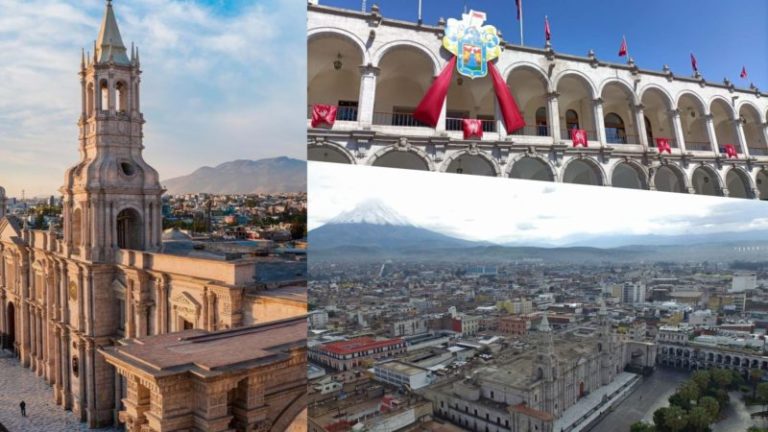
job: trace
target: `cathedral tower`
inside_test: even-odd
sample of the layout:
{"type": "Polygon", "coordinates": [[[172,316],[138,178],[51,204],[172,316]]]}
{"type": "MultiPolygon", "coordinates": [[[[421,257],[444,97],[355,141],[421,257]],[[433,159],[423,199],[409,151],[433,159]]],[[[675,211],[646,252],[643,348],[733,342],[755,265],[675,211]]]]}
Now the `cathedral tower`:
{"type": "Polygon", "coordinates": [[[559,408],[555,402],[556,393],[555,384],[557,376],[557,362],[554,344],[554,338],[553,331],[549,324],[548,320],[547,313],[545,312],[540,323],[537,328],[539,335],[536,358],[534,376],[542,380],[542,385],[541,389],[542,393],[540,409],[549,413],[556,414],[559,408]]]}
{"type": "Polygon", "coordinates": [[[158,173],[142,159],[144,117],[140,110],[140,64],[138,50],[132,47],[129,54],[122,40],[111,2],[107,0],[106,8],[92,56],[83,54],[81,62],[82,112],[78,123],[80,162],[66,171],[64,184],[60,190],[63,196],[64,239],[68,256],[78,257],[82,260],[98,263],[112,263],[116,249],[153,250],[159,249],[161,238],[161,197],[163,190],[159,183],[158,173]]]}

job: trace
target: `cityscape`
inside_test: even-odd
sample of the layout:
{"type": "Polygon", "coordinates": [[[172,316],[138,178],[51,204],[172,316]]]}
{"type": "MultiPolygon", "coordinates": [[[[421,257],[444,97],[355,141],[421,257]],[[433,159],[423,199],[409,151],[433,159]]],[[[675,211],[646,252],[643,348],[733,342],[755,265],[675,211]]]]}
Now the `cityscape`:
{"type": "MultiPolygon", "coordinates": [[[[490,196],[506,196],[508,207],[550,209],[547,196],[572,195],[583,201],[578,219],[597,220],[593,200],[613,201],[615,195],[626,194],[624,201],[643,200],[637,206],[659,209],[667,195],[558,185],[550,195],[526,191],[553,186],[546,183],[459,177],[466,189],[454,188],[453,179],[430,173],[403,174],[400,170],[351,167],[341,171],[332,164],[311,162],[309,168],[310,193],[309,336],[310,385],[309,406],[310,430],[453,430],[490,431],[745,430],[751,426],[766,426],[763,409],[768,387],[760,382],[768,369],[765,353],[765,330],[768,323],[768,240],[760,233],[759,214],[749,221],[747,212],[736,213],[744,226],[756,226],[748,242],[735,233],[728,234],[738,245],[711,232],[711,243],[690,239],[697,253],[687,256],[683,245],[626,243],[611,246],[518,244],[502,245],[483,239],[463,239],[446,235],[463,223],[464,213],[446,214],[435,224],[442,234],[411,222],[429,220],[423,209],[439,210],[446,199],[473,201],[464,191],[483,190],[490,196]],[[419,208],[387,205],[407,183],[408,195],[421,201],[419,208]],[[394,192],[384,195],[371,183],[374,179],[394,192]],[[379,241],[368,243],[367,230],[379,241]],[[332,182],[335,175],[352,181],[332,182]]],[[[678,204],[665,212],[720,205],[720,199],[677,196],[678,204]]],[[[626,214],[625,221],[613,222],[616,230],[632,231],[631,205],[610,215],[626,214]]],[[[504,204],[492,203],[473,207],[477,212],[503,214],[504,204]]],[[[502,235],[515,218],[487,222],[502,235]]],[[[707,212],[724,227],[729,226],[728,217],[707,212]]],[[[605,243],[595,236],[593,244],[605,243]]]]}

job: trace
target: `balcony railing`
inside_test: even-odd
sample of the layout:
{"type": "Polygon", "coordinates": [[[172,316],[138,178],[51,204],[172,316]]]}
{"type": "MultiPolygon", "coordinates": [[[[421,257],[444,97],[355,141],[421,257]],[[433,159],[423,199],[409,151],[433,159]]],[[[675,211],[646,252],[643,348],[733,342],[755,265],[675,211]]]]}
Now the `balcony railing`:
{"type": "Polygon", "coordinates": [[[373,119],[373,124],[406,127],[428,127],[414,118],[412,113],[400,113],[378,112],[374,112],[373,119]]]}
{"type": "Polygon", "coordinates": [[[709,142],[705,142],[687,141],[686,139],[685,143],[686,147],[686,150],[693,151],[711,151],[711,145],[709,142]]]}
{"type": "MultiPolygon", "coordinates": [[[[463,119],[459,118],[446,118],[446,130],[451,131],[463,131],[463,119]]],[[[495,132],[497,131],[496,120],[487,120],[483,119],[481,120],[483,132],[488,133],[495,132]]]]}
{"type": "MultiPolygon", "coordinates": [[[[339,121],[357,121],[358,117],[358,107],[337,107],[336,120],[339,121]]],[[[307,119],[311,119],[313,112],[313,105],[308,105],[307,114],[307,119]]]]}
{"type": "Polygon", "coordinates": [[[637,144],[640,142],[638,135],[627,135],[624,130],[620,129],[612,128],[605,128],[606,135],[606,139],[607,143],[614,144],[637,144]]]}
{"type": "Polygon", "coordinates": [[[749,147],[749,152],[751,156],[768,156],[768,148],[755,148],[749,147]]]}
{"type": "MultiPolygon", "coordinates": [[[[593,142],[598,141],[598,140],[596,131],[592,130],[586,130],[588,142],[589,141],[593,142]]],[[[571,140],[570,129],[562,129],[561,132],[561,139],[564,140],[571,140]]]]}
{"type": "Polygon", "coordinates": [[[511,133],[511,135],[520,136],[549,136],[549,127],[544,125],[538,126],[526,126],[511,133]]]}

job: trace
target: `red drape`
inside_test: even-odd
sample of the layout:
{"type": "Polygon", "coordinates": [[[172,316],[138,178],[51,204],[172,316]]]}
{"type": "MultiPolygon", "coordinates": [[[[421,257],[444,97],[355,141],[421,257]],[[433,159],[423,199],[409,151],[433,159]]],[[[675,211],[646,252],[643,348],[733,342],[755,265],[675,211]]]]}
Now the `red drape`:
{"type": "Polygon", "coordinates": [[[588,147],[588,142],[586,130],[573,128],[570,131],[571,138],[573,143],[573,147],[578,147],[576,146],[583,145],[584,147],[588,147]]]}
{"type": "Polygon", "coordinates": [[[735,146],[732,144],[725,144],[724,148],[726,154],[728,158],[737,158],[738,156],[735,146]]]}
{"type": "Polygon", "coordinates": [[[428,90],[426,94],[422,99],[413,114],[415,119],[431,127],[435,128],[439,120],[443,105],[445,102],[447,94],[452,78],[453,71],[456,66],[457,58],[454,56],[446,66],[428,90]]]}
{"type": "Polygon", "coordinates": [[[332,127],[335,123],[337,111],[337,107],[333,105],[319,104],[315,104],[312,108],[312,112],[311,127],[316,128],[322,125],[327,125],[327,127],[332,127]]]}
{"type": "Polygon", "coordinates": [[[515,100],[501,75],[493,63],[489,62],[488,66],[493,82],[494,88],[500,107],[507,132],[509,134],[525,126],[525,122],[515,100]]]}
{"type": "Polygon", "coordinates": [[[473,138],[478,139],[482,139],[483,133],[482,120],[476,119],[462,119],[463,132],[463,136],[465,140],[471,139],[473,138]]]}

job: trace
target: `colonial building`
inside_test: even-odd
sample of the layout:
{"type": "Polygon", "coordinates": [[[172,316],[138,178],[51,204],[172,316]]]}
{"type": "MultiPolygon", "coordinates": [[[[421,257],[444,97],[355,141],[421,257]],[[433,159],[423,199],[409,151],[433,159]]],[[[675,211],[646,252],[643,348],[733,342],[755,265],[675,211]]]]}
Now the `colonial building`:
{"type": "Polygon", "coordinates": [[[507,132],[490,77],[473,79],[454,74],[436,127],[426,126],[414,118],[414,111],[433,82],[453,57],[442,45],[446,22],[430,25],[387,19],[376,5],[365,13],[309,3],[308,8],[308,102],[311,108],[319,104],[337,107],[335,124],[308,128],[308,143],[310,160],[366,165],[711,195],[768,199],[768,94],[755,88],[739,88],[729,81],[715,82],[674,71],[665,66],[662,71],[641,68],[631,60],[623,65],[599,59],[591,50],[586,57],[558,52],[554,46],[539,48],[501,43],[503,50],[494,63],[522,112],[526,127],[507,132]],[[480,119],[483,131],[482,138],[464,139],[462,119],[480,119]],[[572,147],[570,129],[585,129],[589,146],[572,147]],[[670,148],[657,147],[656,138],[667,138],[670,148]]]}
{"type": "Polygon", "coordinates": [[[623,339],[612,331],[604,306],[600,312],[597,328],[592,331],[581,330],[555,336],[545,314],[538,327],[536,349],[509,356],[503,352],[497,355],[493,363],[473,370],[468,378],[454,378],[435,385],[426,390],[425,394],[433,403],[436,416],[448,420],[465,429],[475,431],[507,432],[530,431],[553,432],[555,422],[570,407],[587,395],[612,382],[628,366],[640,368],[653,367],[655,358],[653,343],[623,339]]]}
{"type": "Polygon", "coordinates": [[[179,404],[192,404],[192,397],[179,396],[195,388],[194,415],[187,413],[186,430],[254,430],[255,425],[291,423],[289,418],[273,416],[301,411],[305,399],[296,399],[293,387],[306,385],[305,359],[299,346],[306,337],[306,322],[280,325],[264,324],[306,314],[306,264],[278,256],[233,258],[227,254],[211,254],[209,259],[190,258],[182,243],[170,248],[162,242],[161,197],[164,192],[156,171],[142,159],[144,118],[141,109],[139,49],[125,49],[111,4],[108,0],[93,54],[82,55],[80,72],[82,109],[79,121],[79,163],[66,171],[63,187],[63,229],[33,230],[14,217],[5,215],[5,193],[0,189],[0,340],[4,349],[15,352],[23,365],[51,384],[55,402],[95,428],[113,423],[118,419],[129,419],[128,430],[157,431],[176,430],[167,419],[180,413],[179,404]],[[170,387],[164,386],[186,368],[192,371],[170,387]],[[230,359],[217,363],[222,347],[231,348],[230,359]],[[272,369],[291,366],[278,373],[272,369]],[[225,397],[234,390],[233,400],[225,397]]]}
{"type": "Polygon", "coordinates": [[[384,339],[375,339],[368,337],[360,337],[354,339],[339,341],[318,345],[309,348],[309,360],[339,371],[347,371],[372,364],[376,360],[391,358],[406,352],[406,342],[400,338],[384,339]]]}

